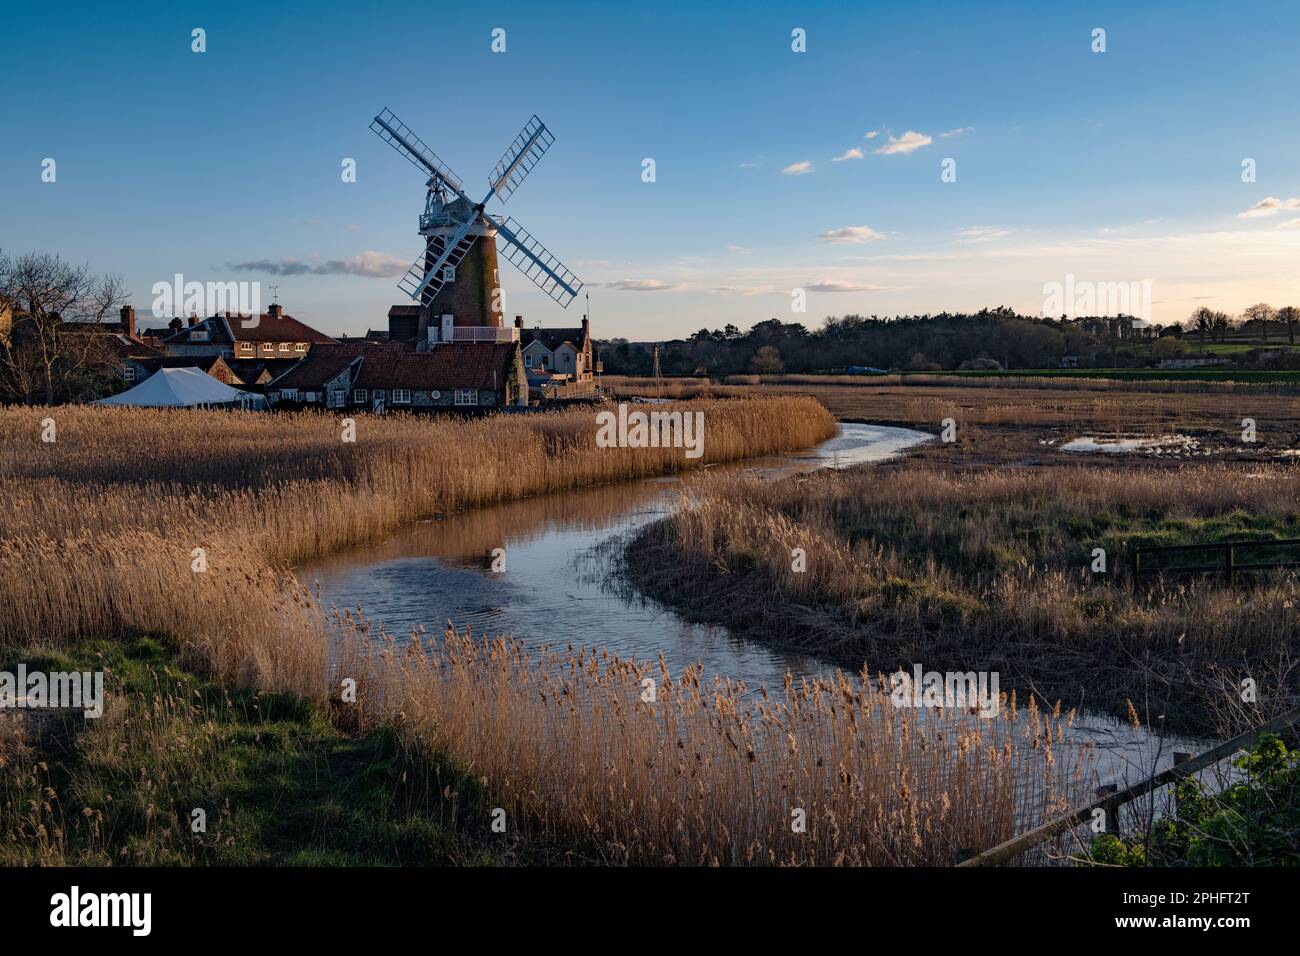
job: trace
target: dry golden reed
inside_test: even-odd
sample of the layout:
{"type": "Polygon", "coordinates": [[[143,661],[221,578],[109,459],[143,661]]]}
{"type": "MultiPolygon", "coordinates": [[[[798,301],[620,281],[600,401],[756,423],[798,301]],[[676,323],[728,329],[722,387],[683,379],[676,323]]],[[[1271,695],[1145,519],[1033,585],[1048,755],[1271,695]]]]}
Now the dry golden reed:
{"type": "MultiPolygon", "coordinates": [[[[526,820],[602,862],[701,865],[951,865],[962,849],[990,847],[1082,801],[1093,754],[1065,737],[1074,716],[1042,712],[1032,703],[1022,710],[1005,694],[999,715],[985,719],[965,710],[896,708],[881,677],[834,672],[815,679],[791,679],[771,692],[716,677],[708,679],[697,664],[674,678],[661,659],[657,666],[587,649],[528,648],[511,638],[480,639],[448,629],[439,641],[418,633],[379,656],[344,655],[336,676],[361,675],[365,700],[382,703],[363,717],[379,722],[398,712],[407,735],[451,756],[466,773],[480,778],[512,820],[526,820]]],[[[344,619],[352,648],[375,646],[363,622],[350,614],[344,619]]]]}

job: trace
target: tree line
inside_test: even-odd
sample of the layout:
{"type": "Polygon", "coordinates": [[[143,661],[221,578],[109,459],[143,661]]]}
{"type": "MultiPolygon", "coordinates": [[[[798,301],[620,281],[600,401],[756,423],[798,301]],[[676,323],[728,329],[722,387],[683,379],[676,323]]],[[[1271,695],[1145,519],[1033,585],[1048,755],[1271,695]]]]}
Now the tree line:
{"type": "MultiPolygon", "coordinates": [[[[665,375],[706,375],[841,372],[853,367],[912,372],[975,369],[1105,368],[1137,367],[1195,350],[1194,344],[1225,343],[1230,336],[1247,336],[1267,346],[1272,341],[1294,343],[1300,312],[1293,307],[1275,309],[1262,303],[1246,309],[1240,318],[1200,307],[1186,321],[1160,326],[1148,325],[1131,316],[1107,316],[1047,318],[1023,315],[1003,306],[972,313],[944,313],[889,317],[852,315],[826,317],[821,328],[811,330],[801,323],[768,319],[743,332],[731,323],[720,330],[702,329],[689,337],[659,344],[659,366],[665,375]]],[[[605,374],[651,375],[654,343],[612,339],[597,342],[605,374]]]]}

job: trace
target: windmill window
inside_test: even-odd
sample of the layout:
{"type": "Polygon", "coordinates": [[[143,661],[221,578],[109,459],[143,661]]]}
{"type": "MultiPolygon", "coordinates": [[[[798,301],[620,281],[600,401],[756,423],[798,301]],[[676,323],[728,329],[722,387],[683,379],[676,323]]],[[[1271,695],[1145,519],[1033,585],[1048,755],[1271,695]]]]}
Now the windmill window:
{"type": "Polygon", "coordinates": [[[456,267],[449,265],[445,265],[443,268],[443,278],[444,282],[454,282],[456,279],[456,267]]]}

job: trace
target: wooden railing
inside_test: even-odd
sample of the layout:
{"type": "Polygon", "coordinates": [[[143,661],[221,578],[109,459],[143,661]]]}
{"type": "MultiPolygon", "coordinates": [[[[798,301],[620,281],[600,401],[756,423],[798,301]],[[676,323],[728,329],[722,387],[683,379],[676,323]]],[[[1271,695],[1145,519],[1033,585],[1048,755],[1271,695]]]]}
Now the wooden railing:
{"type": "Polygon", "coordinates": [[[1139,547],[1134,549],[1134,578],[1139,581],[1143,576],[1193,574],[1222,574],[1235,583],[1240,572],[1293,567],[1300,567],[1300,539],[1226,542],[1175,546],[1139,547]],[[1161,560],[1166,557],[1194,556],[1198,554],[1217,556],[1211,563],[1185,563],[1161,560]],[[1260,556],[1261,552],[1275,551],[1272,561],[1260,556]]]}
{"type": "Polygon", "coordinates": [[[1247,732],[1193,757],[1185,755],[1171,767],[1123,790],[1112,784],[1099,789],[1099,798],[1061,817],[1054,819],[982,852],[962,851],[959,855],[958,867],[990,866],[1005,862],[1070,829],[1090,822],[1099,808],[1105,815],[1107,833],[1118,833],[1118,810],[1122,806],[1165,784],[1179,781],[1244,749],[1251,747],[1261,735],[1280,731],[1300,721],[1300,708],[1295,708],[1247,732]]]}

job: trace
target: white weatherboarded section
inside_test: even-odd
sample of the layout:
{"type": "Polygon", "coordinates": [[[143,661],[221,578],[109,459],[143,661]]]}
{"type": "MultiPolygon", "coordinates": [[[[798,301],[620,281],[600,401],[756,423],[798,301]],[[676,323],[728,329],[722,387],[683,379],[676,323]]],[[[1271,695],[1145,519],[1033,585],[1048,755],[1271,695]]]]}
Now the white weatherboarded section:
{"type": "Polygon", "coordinates": [[[225,384],[200,370],[192,368],[162,368],[140,384],[120,394],[96,401],[95,405],[149,407],[235,406],[264,409],[266,403],[263,396],[242,391],[225,384]]]}

